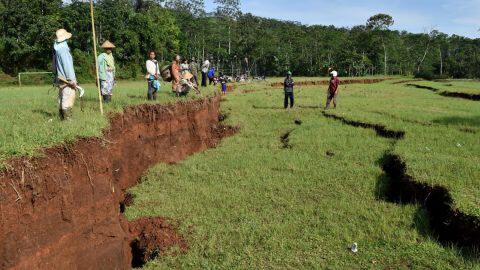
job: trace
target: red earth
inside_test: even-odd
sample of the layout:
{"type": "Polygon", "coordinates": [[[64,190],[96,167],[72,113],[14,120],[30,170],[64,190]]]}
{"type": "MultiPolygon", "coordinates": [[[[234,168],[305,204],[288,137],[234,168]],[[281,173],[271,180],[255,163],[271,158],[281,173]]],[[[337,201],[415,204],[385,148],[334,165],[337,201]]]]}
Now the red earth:
{"type": "Polygon", "coordinates": [[[135,260],[160,252],[174,244],[185,250],[187,244],[166,219],[154,218],[128,222],[121,212],[120,205],[125,203],[125,191],[136,185],[144,172],[150,167],[160,162],[175,163],[195,153],[214,147],[225,137],[235,133],[235,128],[223,126],[219,122],[220,97],[168,105],[145,105],[126,108],[123,113],[111,116],[111,125],[101,138],[84,138],[74,143],[42,150],[42,156],[35,158],[17,158],[9,161],[7,170],[0,172],[0,269],[130,269],[133,261],[132,248],[145,247],[145,254],[135,254],[135,260]]]}

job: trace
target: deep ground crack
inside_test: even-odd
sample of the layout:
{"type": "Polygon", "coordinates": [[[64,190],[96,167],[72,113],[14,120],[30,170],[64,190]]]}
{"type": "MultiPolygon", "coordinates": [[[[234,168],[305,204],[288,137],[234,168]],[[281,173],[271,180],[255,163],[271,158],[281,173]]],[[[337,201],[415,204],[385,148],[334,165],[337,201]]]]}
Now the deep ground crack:
{"type": "Polygon", "coordinates": [[[413,87],[415,87],[419,89],[424,89],[432,91],[442,96],[447,97],[458,98],[476,101],[480,101],[480,94],[473,94],[458,92],[440,91],[440,89],[432,87],[415,84],[406,84],[406,86],[413,87]]]}
{"type": "Polygon", "coordinates": [[[367,129],[371,129],[375,131],[377,135],[385,138],[394,139],[403,139],[405,135],[405,131],[399,131],[391,130],[384,126],[379,124],[375,124],[367,123],[356,121],[346,119],[346,118],[324,112],[322,113],[325,117],[340,121],[345,124],[348,125],[355,127],[359,127],[367,129]]]}
{"type": "MultiPolygon", "coordinates": [[[[430,230],[438,241],[446,246],[453,244],[471,254],[479,255],[480,245],[480,218],[475,216],[466,214],[454,207],[454,201],[449,191],[445,187],[439,186],[433,186],[419,182],[415,179],[406,173],[407,167],[404,161],[397,155],[391,153],[387,153],[379,160],[386,177],[380,177],[378,186],[383,188],[380,192],[384,198],[388,201],[401,204],[420,204],[425,211],[429,222],[430,230]]],[[[334,115],[328,114],[324,112],[324,116],[340,121],[345,124],[356,127],[367,128],[375,130],[379,136],[399,140],[404,139],[405,132],[390,130],[383,125],[366,123],[350,120],[334,115]]]]}
{"type": "Polygon", "coordinates": [[[389,153],[384,156],[381,161],[381,165],[384,172],[388,179],[388,183],[384,184],[384,194],[387,200],[393,202],[403,204],[420,204],[427,214],[431,231],[440,242],[445,245],[454,244],[459,247],[467,249],[471,252],[478,252],[480,245],[480,220],[478,217],[466,214],[454,208],[454,201],[450,193],[445,187],[439,186],[433,186],[419,182],[406,173],[407,167],[405,163],[399,156],[389,153]]]}

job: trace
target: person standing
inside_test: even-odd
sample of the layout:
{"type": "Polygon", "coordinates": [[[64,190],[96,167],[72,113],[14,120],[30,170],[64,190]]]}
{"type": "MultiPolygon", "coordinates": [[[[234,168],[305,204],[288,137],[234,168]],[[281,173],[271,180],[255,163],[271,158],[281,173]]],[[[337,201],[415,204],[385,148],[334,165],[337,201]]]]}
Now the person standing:
{"type": "Polygon", "coordinates": [[[104,103],[110,103],[112,98],[112,93],[115,83],[115,65],[114,58],[112,54],[112,51],[116,46],[107,40],[103,44],[101,47],[106,51],[98,56],[98,63],[99,75],[101,91],[104,103]]]}
{"type": "Polygon", "coordinates": [[[289,70],[287,73],[287,76],[284,81],[284,95],[285,93],[284,102],[284,108],[287,109],[289,108],[289,104],[292,109],[294,105],[294,81],[292,77],[292,74],[289,70]]]}
{"type": "Polygon", "coordinates": [[[221,89],[222,95],[226,95],[227,91],[227,77],[221,72],[219,73],[219,77],[218,79],[221,85],[221,89]]]}
{"type": "Polygon", "coordinates": [[[202,67],[202,83],[202,87],[207,87],[207,73],[209,72],[210,68],[210,61],[207,59],[206,59],[203,64],[202,67]]]}
{"type": "Polygon", "coordinates": [[[55,78],[55,82],[59,89],[58,99],[59,109],[59,115],[62,120],[69,120],[72,115],[72,108],[73,108],[76,96],[77,82],[74,69],[73,58],[70,52],[70,49],[67,42],[73,35],[64,29],[60,29],[56,31],[56,39],[54,45],[54,52],[53,63],[55,78]]]}
{"type": "Polygon", "coordinates": [[[172,84],[172,91],[175,93],[177,93],[177,89],[180,85],[181,77],[182,79],[181,72],[181,67],[180,65],[181,61],[181,57],[178,55],[176,55],[173,60],[171,68],[172,84]]]}
{"type": "Polygon", "coordinates": [[[212,83],[215,83],[216,86],[215,77],[216,68],[215,67],[211,67],[209,71],[208,72],[207,76],[209,80],[209,85],[212,85],[212,83]]]}
{"type": "Polygon", "coordinates": [[[331,77],[327,94],[327,100],[325,108],[325,110],[328,110],[333,99],[333,101],[335,110],[337,107],[337,100],[340,81],[338,78],[338,73],[337,71],[333,71],[330,73],[331,77]]]}
{"type": "Polygon", "coordinates": [[[190,66],[188,62],[188,59],[185,58],[182,62],[180,66],[181,70],[181,74],[183,75],[187,73],[188,73],[192,72],[190,70],[190,66]]]}
{"type": "Polygon", "coordinates": [[[198,64],[196,63],[196,59],[193,57],[191,60],[189,67],[191,74],[192,72],[194,82],[198,89],[198,64]]]}
{"type": "Polygon", "coordinates": [[[156,100],[157,98],[157,93],[160,87],[159,79],[160,75],[159,66],[158,67],[158,62],[156,59],[156,54],[153,50],[149,54],[149,58],[146,62],[146,66],[147,72],[146,77],[148,84],[148,89],[147,96],[148,100],[156,100]]]}

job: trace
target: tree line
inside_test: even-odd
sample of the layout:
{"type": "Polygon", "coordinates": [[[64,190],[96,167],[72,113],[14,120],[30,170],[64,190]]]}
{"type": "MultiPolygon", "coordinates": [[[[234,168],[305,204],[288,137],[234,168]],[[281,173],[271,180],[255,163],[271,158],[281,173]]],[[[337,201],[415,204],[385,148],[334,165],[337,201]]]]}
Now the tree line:
{"type": "MultiPolygon", "coordinates": [[[[431,77],[480,78],[480,39],[473,39],[455,35],[450,36],[433,29],[421,34],[390,30],[395,21],[389,14],[377,14],[366,20],[365,24],[349,28],[315,25],[309,26],[296,22],[264,18],[240,12],[240,0],[215,0],[217,7],[214,12],[206,13],[204,0],[96,0],[95,4],[96,18],[96,29],[99,43],[108,39],[117,45],[114,55],[119,66],[118,77],[123,78],[136,78],[143,74],[143,66],[149,50],[155,50],[160,60],[167,63],[176,53],[188,58],[194,57],[200,60],[210,58],[217,67],[226,73],[234,75],[245,73],[252,75],[279,76],[290,70],[296,75],[311,76],[325,75],[328,67],[334,67],[343,76],[360,76],[381,74],[394,75],[417,75],[431,77]]],[[[47,70],[51,68],[52,48],[55,30],[59,28],[65,28],[75,34],[70,44],[75,61],[78,77],[84,80],[92,80],[94,73],[91,31],[88,1],[71,0],[67,2],[60,0],[0,0],[0,68],[5,73],[13,75],[24,71],[47,70]]]]}

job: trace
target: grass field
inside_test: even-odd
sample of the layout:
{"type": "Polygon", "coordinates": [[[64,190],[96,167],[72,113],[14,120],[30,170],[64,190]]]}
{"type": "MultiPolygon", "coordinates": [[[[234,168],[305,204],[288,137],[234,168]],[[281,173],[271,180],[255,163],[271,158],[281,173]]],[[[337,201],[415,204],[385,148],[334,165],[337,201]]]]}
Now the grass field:
{"type": "MultiPolygon", "coordinates": [[[[296,109],[288,111],[283,110],[283,90],[269,87],[267,81],[239,86],[222,104],[222,111],[228,114],[227,124],[240,126],[242,130],[235,136],[227,139],[217,148],[196,155],[177,165],[159,164],[144,175],[144,181],[132,190],[136,203],[125,212],[130,219],[146,216],[163,216],[178,220],[189,245],[187,253],[174,256],[163,256],[147,265],[146,269],[180,268],[239,269],[480,269],[480,262],[453,247],[444,247],[431,236],[424,213],[417,206],[392,204],[379,199],[377,192],[382,173],[379,161],[386,151],[392,151],[406,160],[411,175],[421,182],[443,185],[450,190],[460,210],[480,217],[480,108],[478,102],[441,96],[431,91],[408,87],[393,80],[375,84],[341,86],[340,108],[328,112],[347,119],[384,125],[391,129],[405,131],[406,138],[397,142],[377,136],[373,130],[351,127],[323,116],[318,106],[325,101],[325,86],[296,88],[296,109]],[[279,137],[288,132],[292,148],[284,149],[279,137]],[[354,241],[359,244],[359,252],[355,255],[347,249],[354,241]],[[295,125],[294,120],[301,120],[303,125],[295,125]]],[[[88,92],[84,113],[76,108],[74,121],[62,124],[56,116],[55,93],[46,87],[0,88],[0,157],[4,160],[13,156],[35,154],[38,148],[73,140],[79,136],[97,136],[108,122],[96,112],[95,91],[88,92]]],[[[113,104],[107,107],[108,112],[119,111],[124,105],[144,103],[144,83],[120,83],[113,104]]],[[[480,81],[428,82],[415,83],[458,92],[480,93],[480,81]]],[[[174,101],[166,85],[160,98],[161,102],[174,101]]]]}

